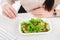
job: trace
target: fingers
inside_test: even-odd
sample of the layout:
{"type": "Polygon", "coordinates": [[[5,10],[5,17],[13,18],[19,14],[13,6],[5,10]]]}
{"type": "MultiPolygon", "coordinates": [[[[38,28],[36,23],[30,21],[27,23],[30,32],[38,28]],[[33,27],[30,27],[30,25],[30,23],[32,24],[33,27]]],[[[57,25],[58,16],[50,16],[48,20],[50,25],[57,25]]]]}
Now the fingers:
{"type": "Polygon", "coordinates": [[[14,18],[18,15],[17,14],[13,7],[8,5],[5,5],[3,8],[3,14],[8,17],[10,18],[14,18]]]}
{"type": "MultiPolygon", "coordinates": [[[[9,8],[5,8],[6,10],[9,14],[9,15],[13,17],[13,18],[17,16],[15,15],[14,14],[9,8]]],[[[7,5],[7,7],[8,7],[8,6],[7,5]]]]}
{"type": "Polygon", "coordinates": [[[43,18],[46,17],[42,14],[32,13],[33,15],[37,17],[43,18]]]}
{"type": "Polygon", "coordinates": [[[17,16],[17,14],[15,10],[12,6],[8,4],[9,9],[13,12],[14,15],[17,16]]]}
{"type": "Polygon", "coordinates": [[[5,9],[3,9],[3,13],[6,17],[11,18],[12,18],[5,9]]]}

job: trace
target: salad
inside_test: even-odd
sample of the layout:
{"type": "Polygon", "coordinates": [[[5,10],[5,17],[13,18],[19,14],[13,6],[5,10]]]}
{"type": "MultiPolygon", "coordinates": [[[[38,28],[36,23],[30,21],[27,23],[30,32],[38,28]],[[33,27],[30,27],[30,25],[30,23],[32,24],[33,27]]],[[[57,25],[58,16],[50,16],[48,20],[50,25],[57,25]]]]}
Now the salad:
{"type": "Polygon", "coordinates": [[[22,22],[21,25],[21,29],[22,33],[35,33],[44,32],[48,32],[50,29],[49,24],[41,19],[39,18],[36,19],[32,18],[30,20],[26,22],[27,21],[22,22]]]}

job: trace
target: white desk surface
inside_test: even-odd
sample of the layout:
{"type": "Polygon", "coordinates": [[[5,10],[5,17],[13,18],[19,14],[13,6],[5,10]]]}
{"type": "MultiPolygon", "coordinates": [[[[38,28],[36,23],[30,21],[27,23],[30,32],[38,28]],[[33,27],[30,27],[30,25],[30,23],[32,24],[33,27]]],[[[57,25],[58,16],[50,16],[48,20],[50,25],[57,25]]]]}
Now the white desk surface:
{"type": "Polygon", "coordinates": [[[60,18],[48,18],[49,22],[50,20],[53,26],[54,25],[53,27],[52,25],[52,29],[53,29],[50,33],[46,34],[42,35],[44,34],[40,35],[39,34],[37,35],[24,35],[20,34],[18,30],[19,26],[18,27],[18,22],[17,18],[15,19],[11,19],[4,17],[6,16],[0,15],[0,27],[4,27],[6,31],[7,31],[17,37],[17,39],[15,40],[60,40],[60,18]]]}

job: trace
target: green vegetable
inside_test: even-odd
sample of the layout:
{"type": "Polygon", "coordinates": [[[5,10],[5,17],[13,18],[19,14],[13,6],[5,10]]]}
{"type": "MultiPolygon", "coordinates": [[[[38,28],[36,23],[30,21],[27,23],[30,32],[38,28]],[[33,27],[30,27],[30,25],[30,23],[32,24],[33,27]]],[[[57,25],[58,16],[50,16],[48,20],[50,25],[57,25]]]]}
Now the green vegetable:
{"type": "Polygon", "coordinates": [[[30,18],[32,19],[27,22],[22,22],[21,25],[21,31],[24,33],[31,33],[44,32],[48,32],[50,29],[49,25],[47,25],[49,24],[45,22],[41,19],[37,18],[38,19],[30,18]]]}

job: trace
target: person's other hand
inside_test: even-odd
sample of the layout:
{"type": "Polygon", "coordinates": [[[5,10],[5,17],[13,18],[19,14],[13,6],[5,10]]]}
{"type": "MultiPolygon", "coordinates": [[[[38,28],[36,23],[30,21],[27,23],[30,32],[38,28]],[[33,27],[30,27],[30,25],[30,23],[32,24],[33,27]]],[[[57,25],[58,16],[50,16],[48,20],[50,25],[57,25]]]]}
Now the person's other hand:
{"type": "Polygon", "coordinates": [[[35,16],[43,18],[45,18],[48,17],[46,18],[52,17],[53,13],[53,11],[49,12],[45,10],[43,9],[45,8],[37,8],[39,9],[35,9],[30,11],[32,15],[33,14],[35,16]]]}
{"type": "Polygon", "coordinates": [[[13,19],[14,18],[17,16],[17,13],[12,6],[13,5],[7,4],[3,6],[2,9],[3,14],[9,18],[13,19]]]}

